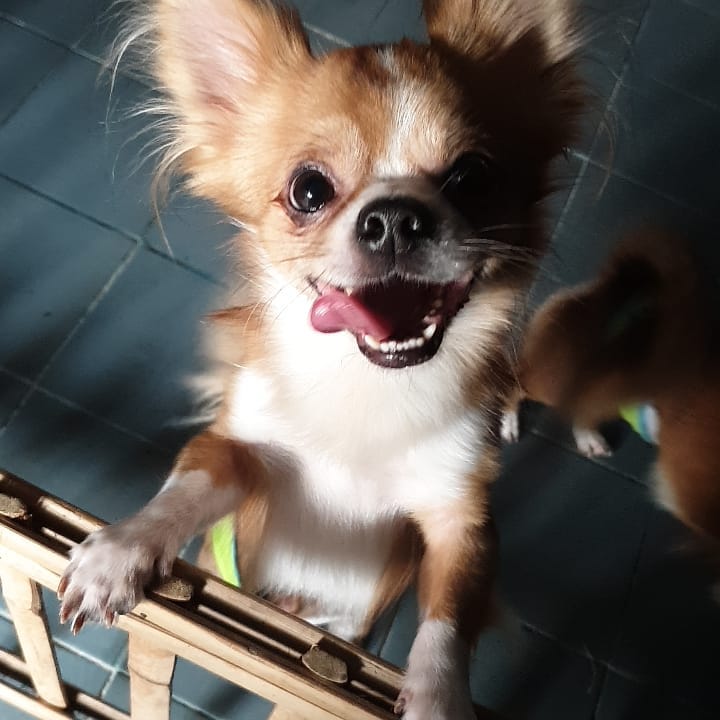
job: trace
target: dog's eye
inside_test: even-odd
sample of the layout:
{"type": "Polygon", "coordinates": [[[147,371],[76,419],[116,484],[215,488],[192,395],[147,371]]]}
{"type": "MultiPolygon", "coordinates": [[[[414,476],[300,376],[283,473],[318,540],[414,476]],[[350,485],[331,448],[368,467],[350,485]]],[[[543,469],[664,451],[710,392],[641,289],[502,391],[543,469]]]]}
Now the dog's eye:
{"type": "Polygon", "coordinates": [[[334,188],[326,176],[318,169],[306,168],[299,171],[291,181],[289,189],[289,202],[295,210],[308,214],[315,213],[322,209],[334,196],[334,188]]]}
{"type": "Polygon", "coordinates": [[[494,187],[497,176],[496,167],[489,158],[479,153],[466,153],[458,158],[445,176],[442,185],[442,191],[452,200],[467,200],[480,199],[491,191],[494,187]]]}

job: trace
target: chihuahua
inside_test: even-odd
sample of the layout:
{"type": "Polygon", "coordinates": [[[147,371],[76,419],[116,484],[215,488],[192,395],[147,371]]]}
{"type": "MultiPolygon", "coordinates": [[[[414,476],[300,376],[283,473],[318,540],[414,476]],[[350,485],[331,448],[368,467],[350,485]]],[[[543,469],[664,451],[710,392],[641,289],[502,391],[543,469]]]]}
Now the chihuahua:
{"type": "MultiPolygon", "coordinates": [[[[522,395],[557,408],[563,416],[576,423],[575,436],[586,455],[605,454],[604,441],[595,429],[599,423],[619,417],[641,419],[636,427],[646,439],[658,444],[658,456],[654,475],[656,499],[706,541],[711,549],[720,539],[720,363],[716,284],[704,275],[701,264],[690,244],[666,232],[647,228],[631,234],[621,241],[596,280],[558,292],[547,300],[529,323],[518,369],[522,395]]],[[[510,440],[516,435],[517,421],[513,410],[504,425],[510,440]]]]}
{"type": "Polygon", "coordinates": [[[180,548],[192,536],[229,515],[235,539],[235,562],[244,589],[264,596],[345,638],[361,640],[380,613],[417,579],[421,614],[396,712],[409,720],[465,720],[474,717],[467,675],[471,647],[488,618],[495,558],[487,489],[498,473],[500,413],[513,377],[509,348],[529,283],[546,243],[541,205],[550,188],[549,165],[574,138],[584,97],[573,66],[576,40],[572,15],[564,0],[424,0],[429,41],[342,49],[314,56],[297,13],[271,0],[152,0],[135,23],[132,37],[164,98],[157,108],[168,133],[164,166],[177,166],[191,192],[210,200],[244,227],[235,244],[249,281],[247,302],[215,314],[213,321],[222,367],[222,399],[214,422],[184,447],[160,493],[134,516],[95,533],[75,549],[60,585],[61,618],[78,631],[85,621],[113,622],[116,614],[131,611],[154,574],[167,575],[180,548]]]}

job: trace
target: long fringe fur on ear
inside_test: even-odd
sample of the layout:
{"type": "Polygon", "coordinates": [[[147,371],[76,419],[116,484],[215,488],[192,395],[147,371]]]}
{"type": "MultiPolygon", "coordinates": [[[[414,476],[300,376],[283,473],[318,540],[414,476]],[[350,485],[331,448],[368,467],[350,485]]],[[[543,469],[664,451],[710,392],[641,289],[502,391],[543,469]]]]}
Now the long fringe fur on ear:
{"type": "Polygon", "coordinates": [[[507,46],[515,43],[530,32],[540,33],[544,42],[548,63],[552,64],[560,62],[576,54],[582,43],[573,5],[569,0],[424,0],[423,9],[431,40],[443,42],[470,56],[479,56],[501,51],[507,46]]]}
{"type": "Polygon", "coordinates": [[[119,72],[130,74],[151,88],[154,96],[135,109],[131,115],[147,119],[146,131],[152,138],[145,157],[156,165],[152,191],[155,201],[166,197],[173,177],[182,176],[185,186],[192,190],[211,188],[214,178],[198,177],[211,167],[225,138],[227,117],[234,113],[241,116],[254,90],[274,74],[255,72],[259,68],[281,67],[300,57],[310,57],[309,43],[296,11],[273,0],[116,0],[112,11],[124,18],[121,29],[110,50],[106,63],[113,86],[119,72]]]}

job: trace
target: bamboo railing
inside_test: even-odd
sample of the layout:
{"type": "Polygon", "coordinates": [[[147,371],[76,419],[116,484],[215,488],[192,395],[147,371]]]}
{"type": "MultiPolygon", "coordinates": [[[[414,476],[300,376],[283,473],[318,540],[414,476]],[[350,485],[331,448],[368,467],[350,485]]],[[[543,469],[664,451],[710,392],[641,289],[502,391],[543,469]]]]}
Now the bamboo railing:
{"type": "MultiPolygon", "coordinates": [[[[0,471],[0,583],[18,638],[23,658],[0,649],[0,674],[16,680],[12,685],[0,679],[0,700],[42,720],[71,719],[75,710],[100,720],[167,720],[170,716],[171,686],[176,657],[181,657],[276,704],[271,720],[364,720],[393,718],[392,708],[401,685],[402,673],[395,667],[255,597],[247,595],[180,559],[175,562],[172,581],[154,589],[131,613],[118,617],[117,626],[128,633],[128,667],[130,678],[130,716],[64,682],[60,675],[39,586],[55,591],[68,562],[67,551],[104,523],[6,472],[0,471]]],[[[487,711],[479,711],[479,717],[491,718],[487,711]]]]}

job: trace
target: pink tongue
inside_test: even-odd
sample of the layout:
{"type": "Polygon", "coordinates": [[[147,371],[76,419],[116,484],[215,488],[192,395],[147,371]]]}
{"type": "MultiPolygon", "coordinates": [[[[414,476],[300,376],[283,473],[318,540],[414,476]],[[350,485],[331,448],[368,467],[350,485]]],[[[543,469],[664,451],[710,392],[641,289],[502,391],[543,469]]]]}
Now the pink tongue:
{"type": "Polygon", "coordinates": [[[378,340],[383,340],[391,335],[393,329],[387,320],[374,314],[356,298],[336,289],[329,289],[314,302],[310,315],[311,324],[316,331],[327,333],[332,333],[344,330],[350,330],[356,334],[369,335],[378,340]]]}

